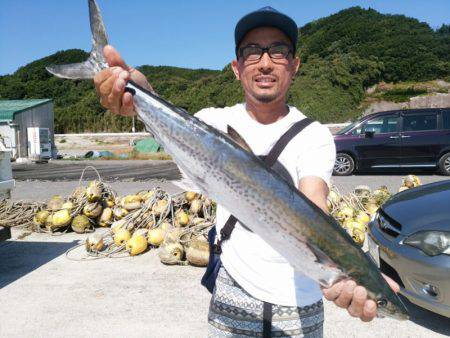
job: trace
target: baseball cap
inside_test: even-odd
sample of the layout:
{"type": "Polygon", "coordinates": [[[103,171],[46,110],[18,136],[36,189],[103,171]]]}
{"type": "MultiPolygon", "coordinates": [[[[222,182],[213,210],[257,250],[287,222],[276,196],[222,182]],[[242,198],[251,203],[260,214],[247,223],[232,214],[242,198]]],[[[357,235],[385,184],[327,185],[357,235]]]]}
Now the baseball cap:
{"type": "Polygon", "coordinates": [[[296,45],[298,36],[298,29],[297,25],[293,19],[286,15],[269,6],[267,6],[248,14],[241,18],[236,25],[234,34],[235,36],[235,45],[236,53],[237,55],[237,50],[240,43],[246,34],[251,30],[258,27],[267,26],[276,27],[286,34],[287,37],[291,40],[295,54],[296,45]]]}

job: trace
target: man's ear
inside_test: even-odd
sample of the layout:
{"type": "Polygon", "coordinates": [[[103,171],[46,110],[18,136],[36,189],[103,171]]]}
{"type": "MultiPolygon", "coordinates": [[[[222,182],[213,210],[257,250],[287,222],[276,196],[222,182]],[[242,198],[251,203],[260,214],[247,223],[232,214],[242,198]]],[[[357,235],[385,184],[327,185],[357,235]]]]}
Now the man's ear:
{"type": "Polygon", "coordinates": [[[233,60],[231,63],[231,67],[234,73],[237,80],[240,80],[240,75],[238,67],[238,62],[237,60],[233,60]]]}
{"type": "Polygon", "coordinates": [[[296,56],[293,61],[294,63],[294,68],[295,72],[294,77],[297,74],[299,69],[301,65],[301,61],[299,57],[297,56],[296,56]]]}

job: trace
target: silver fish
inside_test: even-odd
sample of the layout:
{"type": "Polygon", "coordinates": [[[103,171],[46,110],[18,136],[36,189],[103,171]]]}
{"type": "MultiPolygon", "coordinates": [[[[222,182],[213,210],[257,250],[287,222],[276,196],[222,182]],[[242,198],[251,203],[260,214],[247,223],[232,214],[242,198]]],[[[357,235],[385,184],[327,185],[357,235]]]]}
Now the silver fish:
{"type": "MultiPolygon", "coordinates": [[[[367,289],[369,297],[377,302],[380,315],[403,319],[409,318],[402,302],[388,285],[375,265],[353,241],[334,219],[325,213],[294,187],[290,185],[274,171],[264,165],[262,161],[228,137],[153,93],[130,81],[126,85],[125,90],[133,94],[135,107],[138,115],[146,127],[199,189],[206,195],[216,201],[230,211],[244,224],[280,253],[294,268],[318,282],[321,286],[328,287],[342,279],[351,278],[367,289]]],[[[89,59],[81,64],[63,65],[48,67],[48,71],[59,77],[72,79],[91,78],[101,69],[107,67],[102,51],[107,42],[105,30],[97,4],[94,0],[88,0],[93,41],[93,46],[89,59]]]]}

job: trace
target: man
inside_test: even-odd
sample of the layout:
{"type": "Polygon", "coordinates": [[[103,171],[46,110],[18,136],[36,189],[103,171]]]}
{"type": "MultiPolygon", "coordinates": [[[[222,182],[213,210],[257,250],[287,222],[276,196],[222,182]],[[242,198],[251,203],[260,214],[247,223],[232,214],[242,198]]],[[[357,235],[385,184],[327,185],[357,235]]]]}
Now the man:
{"type": "MultiPolygon", "coordinates": [[[[209,314],[210,336],[262,335],[264,328],[262,315],[265,304],[273,304],[271,335],[276,336],[323,336],[323,319],[322,292],[326,299],[347,310],[349,314],[364,321],[371,321],[376,315],[376,303],[367,299],[367,290],[350,280],[337,283],[329,289],[320,290],[317,284],[305,276],[294,271],[284,258],[258,237],[237,223],[230,238],[223,242],[221,255],[222,265],[211,302],[209,314]]],[[[201,110],[196,116],[225,133],[230,125],[242,136],[256,155],[266,155],[278,139],[292,124],[306,118],[298,109],[286,105],[287,92],[300,66],[300,60],[295,55],[298,30],[294,20],[268,6],[243,17],[235,27],[236,60],[232,60],[232,68],[237,80],[241,82],[245,97],[245,103],[221,109],[209,108],[201,110]]],[[[326,199],[328,192],[328,185],[334,163],[335,151],[333,139],[327,128],[316,122],[308,126],[290,142],[278,159],[303,194],[327,213],[326,199]]],[[[110,45],[103,51],[111,68],[99,73],[94,80],[102,105],[116,113],[124,115],[133,115],[134,111],[131,93],[124,93],[125,82],[130,79],[147,88],[153,90],[144,75],[127,65],[110,45]]],[[[231,213],[218,205],[217,214],[217,229],[218,234],[231,213]]],[[[392,288],[398,290],[398,286],[392,281],[392,288]]]]}

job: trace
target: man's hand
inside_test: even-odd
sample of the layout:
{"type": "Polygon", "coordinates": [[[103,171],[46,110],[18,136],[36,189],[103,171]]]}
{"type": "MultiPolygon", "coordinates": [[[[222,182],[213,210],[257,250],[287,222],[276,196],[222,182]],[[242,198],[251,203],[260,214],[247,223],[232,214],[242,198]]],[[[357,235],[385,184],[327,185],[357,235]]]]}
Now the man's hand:
{"type": "Polygon", "coordinates": [[[145,76],[140,72],[126,64],[117,51],[112,46],[106,45],[103,50],[106,61],[110,68],[107,68],[98,73],[94,78],[94,82],[96,90],[100,97],[100,101],[102,105],[113,113],[128,116],[136,115],[134,108],[132,95],[128,92],[124,93],[125,85],[128,80],[132,80],[144,88],[153,91],[145,76]]]}
{"type": "MultiPolygon", "coordinates": [[[[324,296],[327,300],[332,301],[338,306],[346,309],[351,316],[359,318],[366,323],[370,321],[377,315],[377,306],[375,302],[367,298],[367,290],[363,287],[357,285],[353,280],[347,280],[345,281],[341,281],[326,289],[322,289],[324,296]]],[[[383,276],[395,293],[399,291],[399,285],[389,277],[383,275],[383,276]]]]}

